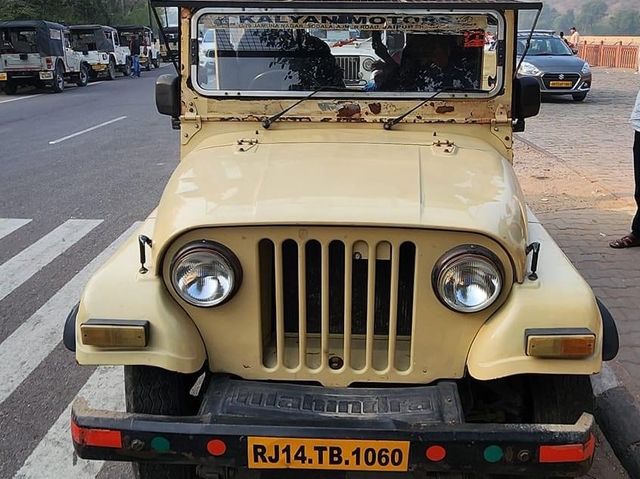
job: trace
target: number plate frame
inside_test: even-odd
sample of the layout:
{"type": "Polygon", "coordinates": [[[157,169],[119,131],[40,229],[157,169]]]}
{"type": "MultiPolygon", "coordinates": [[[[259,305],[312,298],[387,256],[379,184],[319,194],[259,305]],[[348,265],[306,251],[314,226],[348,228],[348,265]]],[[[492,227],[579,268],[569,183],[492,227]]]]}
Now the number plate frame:
{"type": "Polygon", "coordinates": [[[572,81],[568,81],[564,80],[566,81],[550,81],[549,83],[550,87],[555,88],[570,88],[574,85],[572,81]]]}
{"type": "Polygon", "coordinates": [[[362,471],[404,472],[408,471],[410,445],[410,441],[380,440],[370,440],[260,437],[249,436],[247,442],[247,462],[249,469],[312,469],[362,471]]]}

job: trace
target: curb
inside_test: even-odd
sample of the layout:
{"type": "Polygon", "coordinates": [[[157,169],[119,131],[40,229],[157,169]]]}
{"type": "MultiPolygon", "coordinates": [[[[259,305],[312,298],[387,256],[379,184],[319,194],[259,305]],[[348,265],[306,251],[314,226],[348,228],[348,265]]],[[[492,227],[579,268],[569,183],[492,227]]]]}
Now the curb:
{"type": "Polygon", "coordinates": [[[615,454],[632,479],[640,479],[640,406],[626,388],[618,379],[610,366],[604,362],[602,372],[598,375],[591,378],[596,402],[596,409],[595,414],[598,425],[609,442],[615,454]]]}

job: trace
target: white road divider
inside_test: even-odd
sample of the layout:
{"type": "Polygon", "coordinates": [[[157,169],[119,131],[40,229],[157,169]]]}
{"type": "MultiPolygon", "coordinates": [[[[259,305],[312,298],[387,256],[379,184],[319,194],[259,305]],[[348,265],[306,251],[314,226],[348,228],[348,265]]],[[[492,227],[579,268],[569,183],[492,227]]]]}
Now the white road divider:
{"type": "Polygon", "coordinates": [[[25,225],[31,222],[31,219],[4,218],[0,218],[0,239],[10,234],[25,225]]]}
{"type": "Polygon", "coordinates": [[[70,219],[45,236],[0,266],[0,301],[5,297],[78,241],[100,224],[103,220],[83,219],[70,219]]]}
{"type": "Polygon", "coordinates": [[[77,132],[55,140],[49,141],[49,145],[54,145],[70,139],[81,135],[95,130],[106,126],[125,119],[128,117],[126,116],[122,116],[99,124],[83,130],[77,132]]]}
{"type": "MultiPolygon", "coordinates": [[[[48,301],[6,339],[0,345],[0,405],[50,353],[62,339],[64,320],[73,306],[79,299],[85,285],[94,272],[109,258],[122,243],[139,229],[141,222],[136,222],[127,229],[120,237],[104,250],[77,274],[48,301]]],[[[49,477],[74,477],[53,475],[49,477]]],[[[133,269],[138,266],[132,265],[133,269]]]]}

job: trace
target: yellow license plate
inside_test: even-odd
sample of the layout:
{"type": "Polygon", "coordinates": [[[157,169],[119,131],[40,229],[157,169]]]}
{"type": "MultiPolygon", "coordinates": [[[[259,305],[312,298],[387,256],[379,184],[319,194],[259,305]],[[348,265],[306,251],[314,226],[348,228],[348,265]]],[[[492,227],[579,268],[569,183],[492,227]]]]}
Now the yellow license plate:
{"type": "Polygon", "coordinates": [[[409,449],[409,441],[322,439],[290,438],[258,437],[248,437],[248,465],[250,469],[314,469],[368,471],[403,472],[408,471],[409,449]]]}
{"type": "Polygon", "coordinates": [[[5,73],[0,73],[0,81],[6,81],[7,79],[7,74],[5,73]]]}
{"type": "Polygon", "coordinates": [[[573,86],[573,82],[571,81],[550,81],[550,87],[569,87],[569,88],[573,86]]]}

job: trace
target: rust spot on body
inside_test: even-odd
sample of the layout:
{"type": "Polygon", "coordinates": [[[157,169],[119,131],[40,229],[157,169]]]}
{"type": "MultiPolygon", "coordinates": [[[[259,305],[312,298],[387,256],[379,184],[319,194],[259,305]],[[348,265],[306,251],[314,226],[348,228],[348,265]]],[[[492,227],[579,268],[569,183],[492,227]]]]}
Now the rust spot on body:
{"type": "Polygon", "coordinates": [[[455,111],[455,109],[453,106],[447,105],[441,105],[436,108],[436,113],[442,114],[446,113],[450,113],[455,111]]]}
{"type": "Polygon", "coordinates": [[[372,103],[368,105],[369,109],[373,114],[378,115],[381,111],[381,104],[379,103],[372,103]]]}
{"type": "Polygon", "coordinates": [[[348,118],[359,117],[361,113],[361,109],[359,104],[348,104],[340,106],[340,107],[337,113],[337,118],[348,118]]]}

